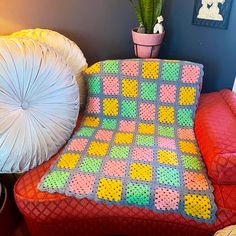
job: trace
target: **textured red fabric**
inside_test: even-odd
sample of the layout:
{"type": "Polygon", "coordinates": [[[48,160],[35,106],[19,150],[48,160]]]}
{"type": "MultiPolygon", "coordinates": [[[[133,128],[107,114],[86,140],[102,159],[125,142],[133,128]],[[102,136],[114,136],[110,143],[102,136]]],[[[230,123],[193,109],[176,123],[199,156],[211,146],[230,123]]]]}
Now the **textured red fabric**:
{"type": "Polygon", "coordinates": [[[198,143],[204,160],[208,170],[208,174],[212,181],[219,184],[236,184],[236,95],[229,90],[223,90],[220,92],[205,94],[201,96],[195,122],[195,131],[198,143]]]}
{"type": "MultiPolygon", "coordinates": [[[[188,219],[173,213],[165,213],[159,214],[143,208],[109,205],[102,204],[86,199],[78,199],[58,194],[53,194],[37,191],[37,185],[41,178],[50,167],[57,157],[56,155],[49,161],[27,173],[19,179],[15,186],[15,199],[20,210],[24,215],[30,231],[34,235],[64,235],[110,235],[114,234],[125,235],[171,235],[180,236],[189,235],[194,236],[196,235],[209,236],[219,229],[232,224],[236,224],[236,185],[213,185],[214,189],[215,200],[218,208],[216,221],[212,224],[198,223],[194,220],[188,219]]],[[[198,109],[201,113],[205,107],[212,108],[208,104],[214,104],[214,99],[219,96],[224,96],[213,93],[212,96],[203,95],[198,109]]],[[[197,120],[202,118],[197,115],[196,130],[201,123],[197,120]]]]}

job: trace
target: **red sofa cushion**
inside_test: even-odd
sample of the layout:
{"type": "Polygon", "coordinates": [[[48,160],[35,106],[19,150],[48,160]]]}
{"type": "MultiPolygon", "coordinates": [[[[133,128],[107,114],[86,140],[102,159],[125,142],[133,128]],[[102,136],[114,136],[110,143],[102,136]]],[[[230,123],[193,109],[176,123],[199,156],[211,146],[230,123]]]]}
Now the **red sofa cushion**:
{"type": "Polygon", "coordinates": [[[236,94],[235,94],[229,90],[223,90],[219,92],[201,95],[195,121],[195,132],[200,149],[208,171],[208,174],[212,181],[219,184],[236,184],[236,94]]]}

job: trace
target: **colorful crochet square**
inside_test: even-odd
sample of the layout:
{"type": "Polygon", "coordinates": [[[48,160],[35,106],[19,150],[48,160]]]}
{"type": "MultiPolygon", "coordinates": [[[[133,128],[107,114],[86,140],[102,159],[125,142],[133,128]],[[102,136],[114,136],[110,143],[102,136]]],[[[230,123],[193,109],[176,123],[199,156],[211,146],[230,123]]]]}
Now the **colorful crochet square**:
{"type": "Polygon", "coordinates": [[[122,192],[122,181],[118,180],[112,179],[101,178],[99,182],[99,185],[97,191],[97,196],[99,199],[103,199],[105,200],[118,202],[121,198],[122,192]]]}
{"type": "Polygon", "coordinates": [[[111,149],[111,153],[110,151],[111,158],[116,158],[120,159],[127,158],[129,154],[129,146],[122,146],[118,145],[120,146],[113,146],[111,149]]]}
{"type": "Polygon", "coordinates": [[[78,153],[66,153],[62,155],[60,160],[58,161],[57,166],[59,168],[71,169],[75,168],[75,167],[77,164],[80,158],[80,154],[78,153]]]}
{"type": "Polygon", "coordinates": [[[126,199],[127,203],[132,204],[136,204],[141,206],[144,205],[148,205],[150,200],[150,187],[147,185],[143,184],[129,183],[127,187],[126,195],[126,199]]]}
{"type": "Polygon", "coordinates": [[[203,71],[201,65],[189,62],[152,59],[132,59],[130,60],[110,60],[97,63],[86,70],[85,78],[88,85],[88,103],[81,125],[51,168],[42,179],[39,187],[40,191],[58,192],[81,199],[85,198],[107,204],[117,204],[123,206],[133,206],[142,207],[160,213],[166,213],[167,220],[170,212],[181,215],[186,218],[206,223],[212,223],[215,218],[216,209],[212,187],[203,164],[194,133],[194,118],[201,87],[203,71]]]}
{"type": "Polygon", "coordinates": [[[133,163],[132,165],[131,163],[130,172],[130,178],[133,179],[145,181],[150,181],[152,178],[152,166],[150,165],[138,163],[133,163]]]}
{"type": "Polygon", "coordinates": [[[194,194],[188,194],[184,196],[184,209],[186,214],[191,216],[196,217],[200,219],[210,219],[211,215],[211,208],[212,208],[210,200],[207,196],[198,195],[194,194]]]}
{"type": "Polygon", "coordinates": [[[113,177],[123,177],[125,175],[126,163],[123,161],[114,161],[108,160],[105,164],[103,173],[108,176],[113,177]]]}
{"type": "Polygon", "coordinates": [[[48,174],[44,181],[43,186],[44,188],[59,189],[64,187],[69,177],[69,172],[62,171],[58,170],[59,171],[54,171],[48,174]]]}
{"type": "Polygon", "coordinates": [[[94,184],[95,182],[95,176],[83,174],[75,174],[72,178],[69,185],[69,191],[78,194],[83,195],[92,193],[94,184]]]}
{"type": "Polygon", "coordinates": [[[157,79],[159,75],[159,62],[155,61],[150,61],[148,62],[143,62],[142,71],[142,77],[146,79],[157,79]]]}
{"type": "Polygon", "coordinates": [[[101,86],[100,77],[96,76],[93,77],[92,77],[87,81],[88,83],[88,88],[91,93],[91,94],[98,95],[101,91],[101,86]]]}
{"type": "Polygon", "coordinates": [[[103,111],[104,115],[111,116],[117,116],[118,114],[118,99],[110,98],[105,98],[103,101],[103,111]]]}
{"type": "Polygon", "coordinates": [[[169,211],[170,210],[174,210],[178,209],[180,200],[179,192],[171,189],[165,188],[157,188],[155,194],[155,205],[156,209],[161,210],[165,210],[169,211]]]}
{"type": "Polygon", "coordinates": [[[107,76],[103,78],[103,91],[105,95],[118,95],[119,93],[119,81],[117,77],[107,76]]]}

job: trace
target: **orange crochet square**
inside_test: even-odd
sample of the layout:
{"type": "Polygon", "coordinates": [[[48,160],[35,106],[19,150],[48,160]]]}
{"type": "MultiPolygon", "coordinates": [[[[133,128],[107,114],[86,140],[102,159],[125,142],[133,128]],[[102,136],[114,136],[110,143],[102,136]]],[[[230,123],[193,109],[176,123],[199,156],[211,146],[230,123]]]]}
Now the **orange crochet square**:
{"type": "Polygon", "coordinates": [[[97,117],[92,117],[89,116],[85,117],[85,118],[83,122],[83,125],[86,126],[93,127],[97,127],[99,125],[100,119],[97,117]]]}
{"type": "Polygon", "coordinates": [[[140,123],[138,127],[138,132],[144,134],[154,134],[155,132],[155,125],[153,124],[140,123]]]}
{"type": "Polygon", "coordinates": [[[196,95],[196,90],[195,88],[187,87],[182,87],[180,88],[179,103],[181,105],[190,105],[194,104],[196,95]]]}
{"type": "Polygon", "coordinates": [[[142,68],[142,77],[146,79],[156,79],[158,78],[159,70],[159,62],[149,61],[151,62],[144,62],[142,68]]]}
{"type": "Polygon", "coordinates": [[[99,184],[97,192],[97,195],[99,199],[103,199],[105,200],[119,202],[117,201],[121,200],[122,190],[122,181],[118,180],[103,178],[101,178],[99,184]]]}
{"type": "Polygon", "coordinates": [[[132,165],[131,163],[130,172],[130,178],[133,179],[139,180],[148,181],[152,180],[152,166],[150,165],[138,163],[133,163],[132,165]]]}
{"type": "Polygon", "coordinates": [[[181,141],[180,140],[179,145],[181,152],[193,154],[197,154],[198,153],[196,145],[194,143],[186,141],[181,141]]]}
{"type": "Polygon", "coordinates": [[[104,115],[111,116],[117,116],[118,114],[118,99],[112,98],[105,98],[103,101],[103,111],[104,115]]]}
{"type": "Polygon", "coordinates": [[[129,133],[119,132],[115,135],[115,140],[114,140],[116,144],[131,144],[133,139],[133,134],[129,133]]]}
{"type": "Polygon", "coordinates": [[[138,82],[137,80],[123,79],[122,82],[122,95],[126,97],[137,97],[138,95],[138,82]]]}
{"type": "Polygon", "coordinates": [[[57,167],[60,168],[64,168],[71,169],[75,168],[75,167],[77,164],[80,158],[80,154],[76,153],[66,153],[62,155],[58,163],[57,162],[57,167]]]}
{"type": "Polygon", "coordinates": [[[158,153],[158,159],[160,163],[166,164],[173,165],[177,166],[178,165],[178,161],[176,152],[169,151],[165,150],[159,150],[158,153]]]}
{"type": "Polygon", "coordinates": [[[174,115],[174,108],[172,107],[165,106],[161,106],[159,107],[158,118],[161,123],[172,123],[170,124],[174,123],[175,118],[174,115]]]}
{"type": "Polygon", "coordinates": [[[88,154],[92,156],[105,156],[107,153],[109,145],[108,143],[98,142],[95,141],[91,142],[91,143],[88,150],[88,154]]]}

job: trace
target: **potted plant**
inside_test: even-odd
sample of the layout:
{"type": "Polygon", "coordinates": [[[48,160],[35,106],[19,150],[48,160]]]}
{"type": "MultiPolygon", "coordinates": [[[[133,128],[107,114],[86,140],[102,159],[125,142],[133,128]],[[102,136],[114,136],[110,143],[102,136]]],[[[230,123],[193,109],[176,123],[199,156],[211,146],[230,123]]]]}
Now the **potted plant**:
{"type": "Polygon", "coordinates": [[[162,24],[163,19],[161,15],[162,8],[163,6],[164,0],[129,0],[132,5],[134,11],[136,15],[139,25],[139,27],[132,30],[132,35],[134,46],[135,56],[142,58],[153,58],[157,57],[165,34],[162,24]]]}

